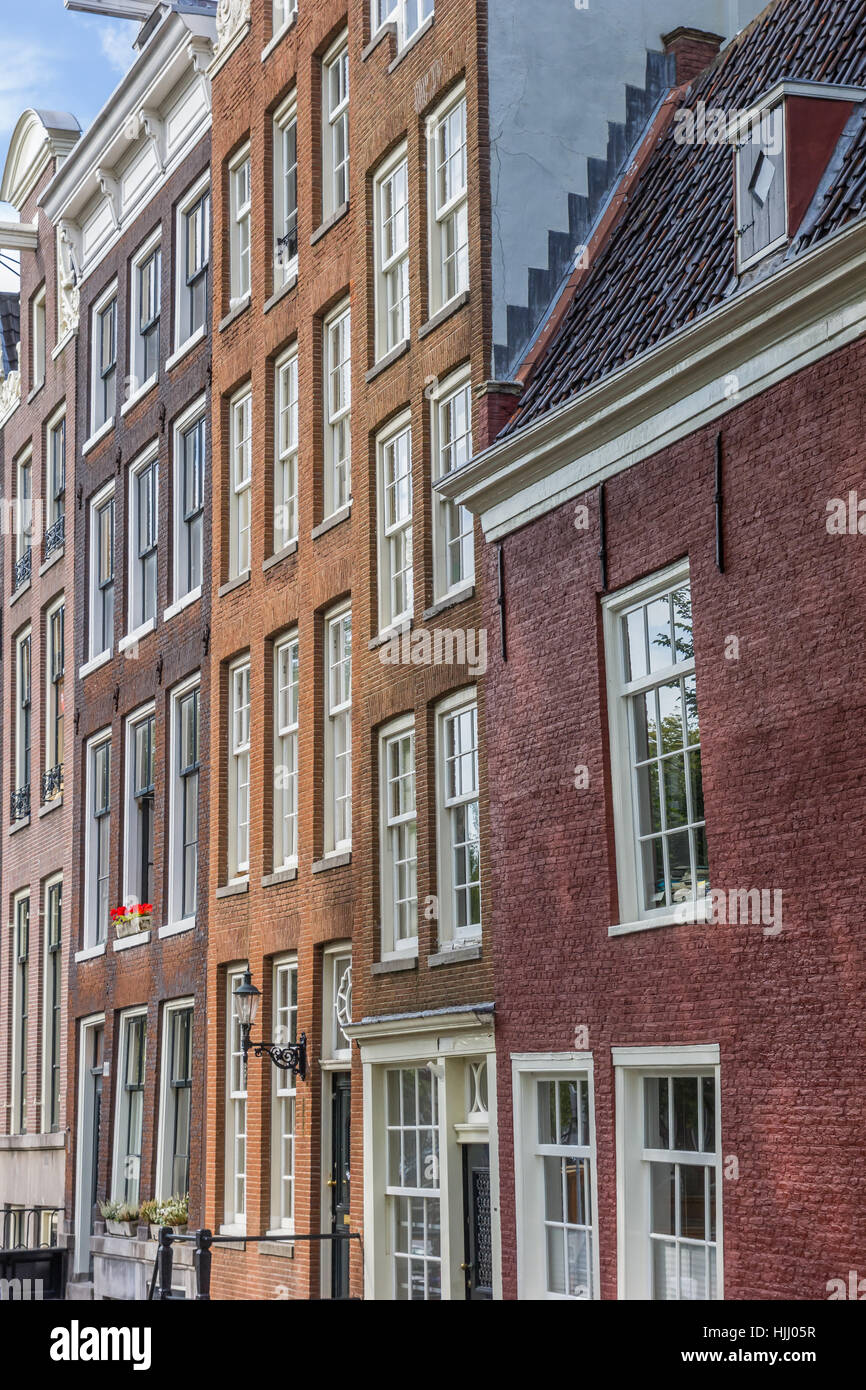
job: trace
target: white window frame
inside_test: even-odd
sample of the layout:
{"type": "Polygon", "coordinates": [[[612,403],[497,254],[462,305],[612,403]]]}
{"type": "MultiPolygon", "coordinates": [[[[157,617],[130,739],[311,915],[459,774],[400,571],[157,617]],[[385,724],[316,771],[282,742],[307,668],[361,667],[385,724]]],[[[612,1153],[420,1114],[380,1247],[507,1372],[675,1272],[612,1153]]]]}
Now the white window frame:
{"type": "Polygon", "coordinates": [[[273,151],[273,226],[274,256],[273,286],[275,293],[297,277],[299,244],[298,125],[297,95],[294,91],[274,114],[272,129],[273,151]],[[286,148],[286,136],[294,126],[294,163],[290,164],[286,148]],[[288,241],[284,248],[280,238],[288,241]],[[292,198],[292,184],[295,192],[292,198]]]}
{"type": "MultiPolygon", "coordinates": [[[[379,732],[379,808],[381,949],[383,960],[406,958],[418,954],[417,850],[416,737],[414,714],[408,714],[384,726],[379,732]],[[411,758],[411,774],[392,775],[391,754],[394,746],[405,746],[408,739],[411,758]],[[412,803],[404,810],[395,810],[391,792],[395,782],[403,782],[411,777],[406,799],[412,803]],[[399,858],[401,831],[410,826],[415,836],[415,853],[405,858],[399,858]],[[405,866],[411,886],[413,879],[415,891],[413,915],[411,894],[401,900],[399,880],[401,866],[405,866]],[[398,908],[401,902],[407,904],[406,920],[410,926],[414,923],[414,931],[401,934],[398,930],[398,908]]],[[[404,803],[402,786],[399,793],[399,804],[404,803]]]]}
{"type": "Polygon", "coordinates": [[[395,23],[397,30],[397,42],[398,50],[404,48],[431,23],[435,12],[435,0],[371,0],[371,31],[374,36],[389,23],[395,23]],[[413,28],[409,28],[410,16],[413,12],[417,17],[413,28]]]}
{"type": "Polygon", "coordinates": [[[162,230],[160,226],[135,254],[130,264],[129,323],[129,392],[126,404],[145,394],[159,377],[162,297],[162,253],[161,248],[162,230]],[[149,305],[150,317],[144,320],[142,306],[143,290],[142,277],[144,269],[152,260],[156,276],[150,280],[149,305]],[[155,333],[156,352],[152,370],[145,374],[148,349],[146,335],[155,333]]]}
{"type": "Polygon", "coordinates": [[[611,1048],[615,1077],[618,1300],[652,1299],[652,1273],[650,1259],[650,1165],[652,1160],[715,1168],[716,1234],[716,1299],[724,1299],[723,1232],[723,1187],[720,1047],[716,1044],[697,1045],[611,1048]],[[710,1074],[714,1079],[714,1130],[715,1150],[699,1152],[645,1149],[644,1107],[644,1077],[669,1075],[693,1077],[710,1074]]]}
{"type": "Polygon", "coordinates": [[[239,308],[251,298],[251,203],[252,181],[251,148],[248,141],[231,159],[228,166],[230,233],[230,311],[239,308]],[[240,187],[240,176],[246,165],[246,187],[240,187]]]}
{"type": "Polygon", "coordinates": [[[352,775],[351,603],[345,603],[325,615],[324,670],[325,688],[325,854],[336,854],[351,852],[352,775]],[[349,662],[349,698],[344,698],[333,689],[334,672],[349,662]],[[347,658],[344,622],[349,617],[349,653],[347,658]],[[345,783],[338,776],[338,761],[342,761],[345,774],[345,783]],[[332,662],[332,643],[337,637],[336,661],[332,662]]]}
{"type": "Polygon", "coordinates": [[[467,509],[442,496],[434,485],[472,457],[472,405],[471,370],[468,364],[440,383],[431,399],[431,438],[433,465],[433,534],[434,598],[438,601],[458,593],[475,583],[474,517],[467,509]],[[460,436],[454,436],[454,408],[462,397],[468,431],[460,436]],[[452,554],[456,548],[460,558],[460,575],[452,581],[450,574],[452,554]]]}
{"type": "Polygon", "coordinates": [[[298,0],[272,0],[272,32],[274,40],[278,39],[295,21],[298,11],[298,0]]]}
{"type": "MultiPolygon", "coordinates": [[[[482,922],[458,927],[455,910],[455,898],[458,891],[454,873],[453,821],[462,806],[477,802],[480,823],[480,750],[477,689],[470,687],[453,694],[439,703],[436,709],[436,795],[437,817],[437,868],[439,915],[439,943],[441,951],[471,943],[481,943],[482,922]],[[459,712],[475,710],[476,749],[475,762],[476,795],[448,797],[446,724],[459,712]]],[[[481,873],[481,850],[479,825],[479,873],[481,873]]],[[[479,912],[481,887],[479,882],[479,912]]]]}
{"type": "Polygon", "coordinates": [[[158,553],[160,509],[158,443],[154,442],[129,466],[127,496],[128,526],[128,591],[127,640],[144,635],[155,627],[158,609],[159,589],[159,566],[158,553]],[[144,473],[151,473],[153,516],[149,550],[142,556],[139,545],[141,516],[140,511],[140,479],[144,473]],[[152,556],[152,593],[148,596],[146,575],[152,556]]]}
{"type": "Polygon", "coordinates": [[[299,671],[299,637],[296,629],[284,635],[275,642],[273,660],[274,698],[274,788],[273,811],[273,872],[285,872],[297,867],[298,862],[299,706],[300,690],[298,677],[292,678],[292,671],[299,671]]]}
{"type": "Polygon", "coordinates": [[[453,91],[428,119],[427,130],[429,285],[429,310],[431,317],[444,309],[469,290],[468,169],[468,112],[465,84],[453,91]],[[442,133],[450,134],[453,124],[451,118],[462,109],[462,152],[463,184],[454,191],[446,190],[446,196],[440,201],[440,173],[456,158],[453,153],[447,153],[444,161],[440,159],[442,133]],[[455,269],[453,287],[447,284],[447,262],[453,262],[455,269]],[[453,247],[449,245],[449,231],[454,230],[453,247]]]}
{"type": "Polygon", "coordinates": [[[29,886],[15,894],[12,904],[11,941],[11,955],[14,962],[12,979],[11,1038],[11,1083],[10,1132],[14,1134],[28,1134],[28,1066],[30,1046],[30,965],[32,953],[30,949],[31,922],[30,891],[29,886]],[[25,950],[21,952],[22,936],[25,950]]]}
{"type": "Polygon", "coordinates": [[[115,485],[113,480],[92,498],[90,505],[89,551],[90,588],[89,637],[89,658],[91,662],[104,655],[110,655],[113,649],[115,597],[116,593],[116,508],[115,485]],[[111,503],[111,582],[105,586],[105,590],[100,590],[99,577],[100,540],[99,521],[101,510],[111,503]],[[102,646],[97,639],[96,621],[97,609],[102,617],[103,600],[101,594],[111,589],[111,637],[107,646],[102,646]]]}
{"type": "Polygon", "coordinates": [[[32,552],[34,511],[33,492],[33,457],[32,448],[28,447],[15,461],[16,477],[16,506],[15,511],[16,531],[15,562],[21,561],[29,550],[31,553],[31,568],[33,559],[32,552]]]}
{"type": "MultiPolygon", "coordinates": [[[[295,1230],[295,1191],[297,1171],[296,1154],[297,1149],[296,1078],[292,1071],[274,1070],[271,1094],[271,1182],[270,1229],[273,1234],[284,1234],[295,1230]]],[[[298,1036],[298,966],[296,953],[274,957],[272,973],[272,1038],[279,1045],[295,1042],[298,1036]],[[287,990],[284,1003],[283,988],[287,990]]]]}
{"type": "Polygon", "coordinates": [[[112,1150],[113,1154],[111,1191],[112,1199],[127,1202],[125,1187],[126,1181],[135,1181],[136,1192],[129,1204],[137,1207],[141,1199],[141,1153],[144,1131],[144,1110],[147,1087],[147,1006],[126,1009],[118,1016],[116,1034],[116,1093],[112,1150]],[[142,1082],[140,1090],[140,1112],[138,1118],[138,1172],[134,1178],[128,1173],[123,1173],[124,1157],[128,1157],[123,1135],[128,1132],[130,1123],[129,1102],[125,1081],[128,1059],[128,1027],[134,1019],[144,1019],[144,1038],[142,1052],[142,1082]]]}
{"type": "Polygon", "coordinates": [[[380,167],[373,180],[374,218],[376,360],[380,360],[403,345],[410,338],[410,256],[409,168],[407,144],[403,142],[380,167]]]}
{"type": "Polygon", "coordinates": [[[173,506],[172,568],[172,605],[163,613],[163,619],[167,620],[182,608],[201,597],[204,573],[204,505],[208,479],[209,420],[206,397],[202,395],[175,422],[173,428],[172,502],[173,506]],[[203,424],[203,444],[199,485],[198,508],[189,514],[193,519],[188,522],[186,514],[185,479],[185,438],[203,424]],[[191,558],[191,543],[192,527],[197,524],[199,537],[199,583],[190,586],[188,580],[191,558]]]}
{"type": "MultiPolygon", "coordinates": [[[[441,1109],[440,1083],[436,1068],[431,1069],[423,1062],[417,1061],[383,1067],[384,1105],[384,1126],[385,1202],[387,1217],[386,1238],[390,1251],[391,1281],[390,1298],[398,1301],[398,1271],[403,1260],[410,1269],[408,1280],[411,1289],[412,1264],[423,1266],[426,1302],[430,1290],[429,1281],[430,1266],[434,1266],[438,1274],[438,1292],[433,1296],[440,1302],[449,1280],[449,1272],[445,1263],[441,1232],[443,1213],[447,1211],[449,1193],[441,1185],[442,1168],[441,1153],[444,1139],[441,1109]],[[416,1242],[410,1238],[405,1249],[400,1249],[400,1207],[408,1203],[417,1210],[417,1202],[423,1202],[425,1233],[427,1226],[427,1203],[434,1203],[438,1220],[440,1251],[438,1256],[418,1250],[416,1242]],[[394,1134],[401,1135],[401,1155],[404,1147],[403,1136],[411,1136],[405,1147],[420,1165],[424,1151],[423,1134],[432,1135],[433,1143],[420,1176],[433,1179],[429,1184],[395,1182],[390,1165],[392,1146],[391,1139],[394,1134]],[[419,1103],[422,1080],[426,1081],[430,1098],[429,1123],[422,1123],[419,1103]],[[414,1074],[412,1113],[406,1114],[406,1073],[414,1074]],[[391,1085],[391,1076],[398,1077],[395,1085],[391,1085]]],[[[403,1163],[401,1158],[401,1180],[403,1176],[403,1163]]]]}
{"type": "Polygon", "coordinates": [[[252,386],[249,382],[230,399],[229,454],[229,511],[230,525],[229,548],[229,580],[239,578],[251,571],[252,552],[252,386]]]}
{"type": "MultiPolygon", "coordinates": [[[[148,721],[153,720],[151,735],[151,756],[155,775],[158,762],[156,743],[155,703],[151,701],[133,711],[125,720],[124,735],[125,756],[124,761],[124,829],[123,852],[123,901],[125,905],[136,905],[142,901],[138,893],[140,858],[143,846],[141,841],[139,811],[134,793],[136,777],[136,755],[137,751],[136,730],[148,721]]],[[[152,856],[155,848],[156,816],[156,798],[154,790],[150,814],[151,818],[150,834],[152,856]]]]}
{"type": "Polygon", "coordinates": [[[47,329],[46,315],[47,293],[45,283],[31,301],[32,371],[31,391],[37,391],[45,382],[47,329]]]}
{"type": "Polygon", "coordinates": [[[351,1041],[345,1034],[337,1015],[338,1005],[345,1005],[351,1012],[352,986],[352,944],[350,940],[330,944],[324,951],[322,996],[323,1002],[322,1037],[322,1061],[339,1067],[352,1062],[351,1041]]]}
{"type": "MultiPolygon", "coordinates": [[[[518,1295],[522,1299],[572,1302],[584,1297],[600,1299],[598,1227],[597,1170],[593,1056],[588,1052],[562,1053],[512,1054],[514,1112],[515,1174],[518,1295]],[[589,1223],[592,1251],[589,1273],[591,1282],[585,1294],[553,1291],[549,1287],[544,1157],[567,1158],[572,1156],[589,1161],[589,1223]],[[539,1134],[538,1084],[542,1082],[570,1081],[581,1080],[587,1082],[589,1132],[582,1144],[542,1144],[539,1134]]],[[[572,1223],[562,1222],[563,1230],[572,1223]]]]}
{"type": "Polygon", "coordinates": [[[98,299],[91,310],[91,376],[90,399],[91,440],[102,434],[108,432],[113,425],[118,411],[118,287],[116,279],[98,299]],[[106,371],[105,379],[112,375],[111,385],[107,389],[109,394],[113,393],[110,412],[106,401],[104,407],[99,398],[103,392],[101,319],[113,302],[114,308],[113,326],[114,350],[113,365],[106,371]]]}
{"type": "Polygon", "coordinates": [[[351,476],[351,410],[352,394],[351,307],[347,298],[329,314],[323,324],[323,343],[324,365],[323,377],[324,425],[324,481],[323,496],[324,520],[351,504],[352,487],[351,476]]]}
{"type": "Polygon", "coordinates": [[[67,412],[65,403],[49,420],[46,429],[45,497],[46,501],[46,529],[50,530],[65,514],[66,449],[67,441],[67,412]],[[60,443],[60,459],[59,480],[55,475],[54,463],[55,459],[55,442],[58,438],[60,443]]]}
{"type": "Polygon", "coordinates": [[[322,221],[326,222],[337,214],[349,202],[349,181],[350,165],[349,150],[350,128],[349,99],[349,57],[348,30],[344,30],[322,59],[322,81],[321,96],[322,118],[322,221]],[[344,157],[340,159],[338,146],[341,138],[345,141],[344,157]],[[332,92],[332,78],[336,74],[336,90],[332,92]]]}
{"type": "Polygon", "coordinates": [[[184,1197],[189,1185],[179,1192],[172,1181],[171,1169],[173,1137],[169,1133],[169,1127],[173,1120],[175,1099],[172,1086],[173,1058],[171,1054],[172,1026],[175,1016],[187,1011],[191,1014],[190,1023],[191,1052],[190,1057],[190,1085],[183,1088],[190,1098],[189,1139],[191,1143],[192,1118],[191,1113],[192,1081],[195,1065],[195,1038],[194,997],[166,1001],[162,1011],[160,1083],[155,1196],[158,1200],[164,1200],[177,1196],[184,1197]]]}
{"type": "MultiPolygon", "coordinates": [[[[647,676],[629,682],[625,681],[623,626],[624,615],[638,606],[690,585],[689,561],[684,560],[606,598],[602,606],[603,613],[615,839],[620,922],[609,929],[612,935],[689,921],[705,920],[706,899],[679,901],[653,909],[643,908],[638,858],[640,839],[638,798],[632,773],[636,759],[633,724],[630,707],[633,697],[645,690],[651,690],[677,679],[690,680],[696,675],[694,658],[650,672],[647,676]]],[[[700,755],[699,743],[690,746],[700,755]]]]}
{"type": "Polygon", "coordinates": [[[298,345],[296,341],[275,363],[275,391],[274,464],[273,484],[274,530],[273,546],[275,555],[297,541],[299,534],[298,500],[299,420],[299,402],[298,383],[299,361],[298,345]]]}
{"type": "Polygon", "coordinates": [[[63,1023],[66,1010],[65,973],[63,967],[63,873],[58,873],[46,879],[42,888],[44,933],[43,938],[43,971],[42,1078],[41,1133],[59,1132],[63,1111],[65,1076],[65,1039],[63,1023]],[[53,929],[51,906],[57,889],[58,916],[56,942],[52,934],[53,929]],[[57,1123],[52,1125],[52,1094],[56,1078],[57,1123]]]}
{"type": "Polygon", "coordinates": [[[411,415],[406,411],[378,436],[376,443],[377,457],[377,489],[378,495],[377,518],[379,627],[381,632],[411,619],[414,608],[413,539],[413,460],[411,415]]]}
{"type": "Polygon", "coordinates": [[[249,867],[251,744],[252,715],[250,698],[251,686],[251,655],[247,653],[230,664],[228,672],[228,782],[229,800],[227,821],[228,829],[228,878],[230,883],[248,881],[249,867]]]}
{"type": "Polygon", "coordinates": [[[34,754],[32,713],[33,707],[33,652],[32,629],[29,625],[17,634],[15,640],[14,687],[14,786],[16,790],[32,787],[34,754]]]}
{"type": "Polygon", "coordinates": [[[196,796],[196,841],[198,845],[200,830],[201,726],[200,671],[176,686],[171,693],[171,726],[170,749],[171,762],[169,832],[170,836],[170,857],[168,883],[168,924],[174,931],[192,928],[195,924],[201,885],[198,881],[198,868],[196,868],[196,907],[193,913],[185,912],[183,899],[184,881],[184,823],[183,802],[186,780],[181,771],[182,748],[181,707],[186,699],[195,692],[199,692],[197,739],[198,745],[198,774],[198,788],[196,796]]]}
{"type": "Polygon", "coordinates": [[[241,1045],[240,1025],[233,996],[236,985],[240,984],[247,965],[230,965],[226,972],[226,1043],[225,1112],[224,1123],[225,1149],[223,1209],[224,1220],[220,1230],[222,1234],[246,1234],[246,1177],[249,1155],[248,1137],[247,1068],[241,1045]],[[242,1211],[237,1208],[238,1185],[243,1182],[244,1202],[242,1211]]]}
{"type": "Polygon", "coordinates": [[[84,920],[83,945],[86,950],[102,944],[107,940],[111,902],[111,815],[112,745],[111,728],[107,727],[90,738],[86,746],[86,816],[85,849],[86,878],[84,896],[84,920]],[[98,919],[98,883],[93,880],[100,865],[98,838],[99,827],[96,809],[95,761],[97,753],[106,744],[108,748],[108,769],[107,808],[108,828],[106,835],[108,842],[108,862],[105,866],[107,881],[106,920],[101,924],[98,919]]]}
{"type": "Polygon", "coordinates": [[[209,310],[211,231],[210,174],[205,174],[187,193],[176,209],[175,320],[174,351],[175,357],[192,344],[207,335],[209,310]],[[203,259],[194,268],[194,274],[190,275],[189,262],[188,219],[202,204],[202,220],[197,253],[203,253],[203,259]],[[201,324],[193,324],[192,293],[191,285],[204,279],[204,314],[201,324]]]}
{"type": "Polygon", "coordinates": [[[45,737],[45,770],[48,771],[56,767],[63,767],[65,759],[65,712],[62,705],[65,681],[65,646],[66,628],[65,595],[61,594],[45,611],[45,712],[46,716],[45,737]],[[60,622],[61,638],[58,669],[55,664],[57,655],[54,644],[55,628],[54,619],[62,612],[63,616],[60,622]],[[54,750],[57,745],[60,756],[58,760],[54,760],[54,750]],[[60,680],[54,681],[55,670],[59,670],[60,680]]]}

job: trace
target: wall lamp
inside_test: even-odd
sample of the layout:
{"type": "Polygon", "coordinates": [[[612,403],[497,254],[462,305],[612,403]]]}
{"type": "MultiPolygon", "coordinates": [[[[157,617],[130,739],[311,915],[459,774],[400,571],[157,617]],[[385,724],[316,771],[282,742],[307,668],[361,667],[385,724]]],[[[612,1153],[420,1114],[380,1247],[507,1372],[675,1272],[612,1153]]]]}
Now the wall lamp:
{"type": "Polygon", "coordinates": [[[245,1065],[248,1059],[248,1053],[251,1048],[258,1059],[266,1054],[277,1068],[291,1072],[304,1081],[306,1074],[306,1034],[302,1033],[298,1041],[286,1044],[251,1040],[250,1033],[256,1017],[261,996],[260,992],[252,983],[251,974],[248,969],[243,975],[242,982],[233,992],[236,1003],[236,1009],[241,1028],[241,1038],[245,1065]]]}

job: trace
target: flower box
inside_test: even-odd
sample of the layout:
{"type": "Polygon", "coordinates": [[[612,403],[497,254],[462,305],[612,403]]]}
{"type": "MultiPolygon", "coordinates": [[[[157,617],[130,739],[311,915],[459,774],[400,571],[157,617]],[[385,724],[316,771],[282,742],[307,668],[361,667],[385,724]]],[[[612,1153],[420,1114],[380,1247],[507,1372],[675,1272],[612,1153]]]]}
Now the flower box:
{"type": "Polygon", "coordinates": [[[111,910],[111,918],[118,938],[136,935],[151,928],[153,909],[151,903],[117,907],[111,910]]]}

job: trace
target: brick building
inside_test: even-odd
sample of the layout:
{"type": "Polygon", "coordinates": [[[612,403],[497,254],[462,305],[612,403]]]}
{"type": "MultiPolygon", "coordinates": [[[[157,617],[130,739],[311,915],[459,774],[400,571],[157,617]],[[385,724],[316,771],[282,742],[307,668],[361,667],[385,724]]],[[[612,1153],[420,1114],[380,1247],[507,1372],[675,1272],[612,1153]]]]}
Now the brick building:
{"type": "Polygon", "coordinates": [[[659,37],[686,21],[723,35],[730,5],[615,4],[587,13],[539,2],[527,27],[510,0],[472,7],[454,0],[309,0],[275,5],[238,0],[220,8],[214,67],[213,601],[206,1224],[239,1241],[216,1250],[213,1293],[220,1297],[487,1298],[500,1295],[491,884],[484,669],[499,640],[495,577],[484,609],[469,515],[443,502],[431,484],[490,441],[515,404],[514,376],[628,158],[676,77],[677,52],[659,37]],[[248,971],[261,999],[253,1040],[306,1043],[304,1078],[249,1055],[235,994],[248,971]],[[357,1243],[286,1241],[289,1233],[334,1236],[347,1229],[364,1235],[364,1261],[357,1243]]]}
{"type": "MultiPolygon", "coordinates": [[[[3,518],[3,728],[1,809],[3,931],[0,935],[0,1096],[0,1247],[53,1243],[64,1211],[67,1111],[65,1084],[66,980],[70,952],[69,899],[74,795],[66,755],[65,670],[71,666],[72,632],[66,619],[71,599],[74,538],[75,419],[74,291],[59,267],[57,232],[38,206],[41,193],[80,137],[77,120],[63,113],[28,110],[20,117],[9,146],[0,194],[19,213],[20,223],[1,225],[0,245],[20,254],[20,359],[5,363],[6,375],[0,387],[3,518]]],[[[19,326],[5,314],[4,330],[19,326]]]]}
{"type": "MultiPolygon", "coordinates": [[[[210,234],[210,92],[207,74],[216,34],[214,4],[140,5],[137,55],[129,72],[45,191],[41,203],[68,251],[78,293],[75,523],[73,669],[70,729],[76,833],[71,864],[73,914],[67,928],[74,949],[69,974],[67,1112],[75,1155],[65,1175],[73,1297],[143,1298],[156,1248],[137,1212],[144,1201],[189,1195],[189,1223],[201,1225],[207,908],[210,588],[209,510],[210,234]],[[115,1202],[105,1220],[131,1220],[134,1238],[108,1232],[96,1202],[115,1202]]],[[[190,1290],[191,1264],[179,1253],[175,1281],[190,1290]]]]}
{"type": "MultiPolygon", "coordinates": [[[[862,525],[866,122],[863,0],[818,7],[801,0],[777,0],[671,103],[622,200],[557,309],[556,327],[526,373],[520,407],[498,440],[441,486],[445,496],[479,516],[487,541],[482,570],[504,569],[508,660],[492,648],[486,695],[491,844],[485,864],[495,909],[495,971],[504,1297],[826,1299],[861,1261],[864,1238],[863,955],[859,940],[864,814],[859,749],[863,715],[862,525]]],[[[486,625],[498,621],[490,582],[483,587],[486,625]]]]}

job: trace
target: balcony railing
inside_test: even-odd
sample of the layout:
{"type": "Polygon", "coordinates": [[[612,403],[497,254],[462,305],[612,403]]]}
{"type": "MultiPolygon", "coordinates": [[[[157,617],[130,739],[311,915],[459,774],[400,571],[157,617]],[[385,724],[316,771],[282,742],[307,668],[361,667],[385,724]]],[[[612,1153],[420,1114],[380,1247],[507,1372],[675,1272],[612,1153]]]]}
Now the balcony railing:
{"type": "Polygon", "coordinates": [[[30,783],[12,791],[10,800],[11,816],[12,822],[29,818],[30,814],[30,783]]]}
{"type": "Polygon", "coordinates": [[[57,1244],[59,1218],[63,1215],[63,1210],[55,1208],[6,1208],[0,1210],[0,1251],[31,1249],[52,1248],[57,1244]]]}
{"type": "Polygon", "coordinates": [[[62,763],[45,771],[42,776],[41,783],[41,799],[43,805],[63,793],[63,765],[62,763]]]}
{"type": "Polygon", "coordinates": [[[50,555],[63,546],[65,538],[65,515],[61,514],[55,522],[46,530],[44,541],[44,558],[48,559],[50,555]]]}
{"type": "Polygon", "coordinates": [[[19,559],[13,566],[13,591],[17,591],[20,587],[30,580],[32,569],[32,549],[29,545],[19,559]]]}

